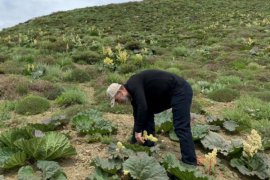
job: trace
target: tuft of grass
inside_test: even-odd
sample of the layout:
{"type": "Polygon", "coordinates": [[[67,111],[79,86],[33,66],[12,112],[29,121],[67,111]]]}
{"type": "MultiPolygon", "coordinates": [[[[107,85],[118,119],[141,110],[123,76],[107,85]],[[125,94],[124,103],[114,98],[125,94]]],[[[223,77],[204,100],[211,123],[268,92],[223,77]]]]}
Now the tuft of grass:
{"type": "Polygon", "coordinates": [[[72,58],[75,63],[81,63],[90,64],[94,64],[100,62],[102,58],[101,55],[94,51],[77,51],[73,53],[72,58]]]}
{"type": "Polygon", "coordinates": [[[182,56],[186,57],[189,56],[190,52],[189,51],[185,46],[179,46],[181,47],[177,47],[173,49],[173,55],[177,57],[182,56]]]}
{"type": "Polygon", "coordinates": [[[236,121],[240,126],[242,130],[248,130],[252,128],[257,130],[265,135],[267,135],[265,132],[266,125],[268,128],[270,124],[269,120],[270,114],[270,103],[268,102],[264,102],[261,100],[257,98],[250,96],[243,96],[238,100],[236,102],[236,106],[235,108],[225,109],[223,113],[223,115],[226,119],[230,119],[236,121]]]}
{"type": "Polygon", "coordinates": [[[240,96],[240,95],[239,91],[234,90],[229,88],[222,88],[224,89],[220,89],[214,90],[208,94],[208,97],[213,100],[215,101],[222,102],[230,102],[234,100],[240,96]]]}
{"type": "Polygon", "coordinates": [[[69,90],[65,90],[59,97],[57,97],[56,101],[60,106],[64,106],[65,107],[77,104],[83,104],[86,102],[85,98],[85,94],[81,91],[77,89],[67,89],[69,90]]]}
{"type": "Polygon", "coordinates": [[[79,83],[85,82],[90,80],[90,75],[88,73],[81,69],[75,68],[77,69],[73,69],[70,74],[70,75],[65,78],[68,81],[81,82],[79,83]]]}
{"type": "Polygon", "coordinates": [[[29,95],[18,102],[15,108],[16,113],[21,114],[27,115],[31,115],[38,114],[44,112],[50,108],[50,104],[48,100],[39,96],[29,95]]]}

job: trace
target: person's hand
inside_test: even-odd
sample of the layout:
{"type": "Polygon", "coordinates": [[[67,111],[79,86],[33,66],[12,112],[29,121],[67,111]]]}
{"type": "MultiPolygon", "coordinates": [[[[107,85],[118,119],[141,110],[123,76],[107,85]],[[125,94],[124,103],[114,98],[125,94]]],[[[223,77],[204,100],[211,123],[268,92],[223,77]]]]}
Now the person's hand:
{"type": "Polygon", "coordinates": [[[142,133],[139,133],[135,132],[135,137],[138,142],[142,144],[145,142],[142,136],[142,133]]]}

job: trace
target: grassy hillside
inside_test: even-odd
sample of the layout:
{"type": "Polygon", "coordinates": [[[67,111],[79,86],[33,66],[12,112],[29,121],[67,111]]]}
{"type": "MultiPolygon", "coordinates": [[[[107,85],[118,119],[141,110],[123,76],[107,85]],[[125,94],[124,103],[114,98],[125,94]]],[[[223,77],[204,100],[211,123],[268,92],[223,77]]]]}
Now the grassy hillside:
{"type": "Polygon", "coordinates": [[[105,112],[122,113],[132,113],[129,105],[118,106],[111,109],[105,95],[105,91],[108,85],[113,82],[124,83],[131,75],[144,69],[161,69],[174,73],[187,79],[193,87],[194,95],[192,111],[198,114],[203,113],[209,115],[218,114],[235,121],[241,126],[242,133],[256,128],[266,141],[269,137],[270,117],[270,11],[269,0],[205,0],[201,1],[191,0],[145,0],[141,2],[137,2],[79,9],[65,12],[58,12],[51,15],[34,19],[11,28],[0,31],[0,127],[3,129],[10,125],[19,126],[25,123],[21,119],[32,119],[34,114],[45,113],[52,115],[65,114],[70,118],[78,112],[89,107],[105,112]],[[40,104],[24,106],[25,102],[32,102],[37,98],[40,104]]]}

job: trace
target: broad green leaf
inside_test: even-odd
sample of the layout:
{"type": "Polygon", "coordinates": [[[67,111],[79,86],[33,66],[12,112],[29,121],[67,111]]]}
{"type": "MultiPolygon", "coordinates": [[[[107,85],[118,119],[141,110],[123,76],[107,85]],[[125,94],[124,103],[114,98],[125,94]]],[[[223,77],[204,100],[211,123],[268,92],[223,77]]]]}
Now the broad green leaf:
{"type": "Polygon", "coordinates": [[[208,116],[207,119],[207,123],[211,125],[215,125],[220,126],[223,124],[224,120],[224,118],[220,116],[208,116]]]}
{"type": "Polygon", "coordinates": [[[32,167],[30,166],[24,166],[20,168],[18,172],[18,180],[41,180],[41,177],[38,177],[35,173],[32,167]]]}
{"type": "Polygon", "coordinates": [[[266,150],[270,149],[270,138],[267,138],[267,137],[263,139],[263,142],[262,140],[264,150],[266,150]]]}
{"type": "Polygon", "coordinates": [[[117,171],[121,169],[121,163],[118,161],[110,159],[102,159],[98,157],[92,160],[91,165],[95,165],[94,166],[101,169],[106,172],[110,174],[116,174],[117,172],[117,171]]]}
{"type": "Polygon", "coordinates": [[[209,134],[204,137],[205,138],[201,140],[201,142],[204,147],[204,148],[212,150],[215,148],[217,148],[218,151],[226,156],[227,155],[229,154],[229,151],[231,151],[232,146],[230,141],[225,140],[220,134],[213,132],[210,131],[209,134]]]}
{"type": "Polygon", "coordinates": [[[234,132],[238,130],[239,125],[234,121],[230,121],[232,120],[228,121],[224,121],[223,123],[223,126],[226,130],[230,132],[234,132]]]}
{"type": "Polygon", "coordinates": [[[179,139],[176,134],[173,128],[172,130],[170,130],[169,134],[169,138],[173,141],[179,142],[179,139]]]}
{"type": "Polygon", "coordinates": [[[139,153],[136,155],[132,156],[127,160],[123,163],[123,170],[129,171],[130,174],[132,178],[136,179],[147,180],[164,180],[169,179],[164,168],[159,164],[155,158],[149,156],[145,153],[139,153]]]}
{"type": "Polygon", "coordinates": [[[205,137],[209,132],[209,126],[207,125],[203,125],[197,124],[199,125],[195,125],[191,127],[193,141],[196,141],[201,139],[205,137]]]}
{"type": "Polygon", "coordinates": [[[98,111],[93,110],[89,110],[89,111],[79,113],[73,118],[71,123],[72,127],[75,127],[77,132],[84,134],[94,134],[98,133],[104,135],[104,134],[108,134],[115,133],[117,129],[116,126],[111,123],[111,122],[104,119],[103,120],[102,114],[98,111]]]}
{"type": "Polygon", "coordinates": [[[150,154],[150,147],[144,146],[141,145],[136,143],[137,144],[123,143],[126,148],[131,150],[135,152],[144,152],[148,154],[150,154]]]}
{"type": "Polygon", "coordinates": [[[41,160],[37,162],[37,167],[42,170],[42,173],[43,179],[47,179],[60,180],[66,180],[67,178],[65,174],[62,170],[60,166],[57,162],[51,161],[43,161],[41,160]]]}
{"type": "Polygon", "coordinates": [[[235,158],[230,161],[230,165],[235,168],[236,168],[243,174],[249,176],[257,176],[261,179],[266,179],[270,178],[270,159],[267,155],[259,153],[257,153],[251,159],[247,159],[243,157],[239,158],[235,158]]]}
{"type": "Polygon", "coordinates": [[[25,152],[28,156],[37,160],[52,160],[57,159],[63,157],[68,157],[76,154],[76,150],[72,147],[68,139],[65,135],[55,132],[48,132],[44,137],[38,138],[40,137],[35,137],[29,140],[23,140],[17,141],[15,142],[16,146],[25,152]]]}
{"type": "MultiPolygon", "coordinates": [[[[135,154],[133,150],[127,148],[121,149],[119,150],[116,145],[117,144],[110,144],[108,150],[109,153],[111,158],[123,161],[132,155],[134,155],[135,154]]],[[[126,146],[126,144],[123,145],[126,146]]]]}
{"type": "Polygon", "coordinates": [[[160,132],[168,132],[173,128],[172,117],[172,112],[170,111],[165,111],[155,115],[155,129],[157,133],[160,132]]]}
{"type": "Polygon", "coordinates": [[[119,180],[121,179],[117,176],[119,175],[114,175],[112,176],[109,174],[103,171],[99,168],[96,168],[94,173],[90,175],[85,179],[88,180],[119,180]]]}
{"type": "Polygon", "coordinates": [[[1,148],[0,151],[0,168],[7,169],[11,169],[11,168],[24,165],[26,161],[26,154],[23,152],[17,152],[13,149],[9,148],[1,148]]]}
{"type": "Polygon", "coordinates": [[[203,174],[197,169],[193,166],[184,164],[179,161],[175,156],[175,155],[169,153],[165,155],[162,161],[163,166],[164,166],[168,173],[169,173],[177,178],[177,179],[182,180],[208,180],[209,178],[205,175],[203,174]]]}
{"type": "Polygon", "coordinates": [[[28,127],[26,127],[21,129],[15,128],[9,129],[9,130],[2,133],[1,132],[0,138],[0,142],[6,146],[12,148],[16,148],[16,146],[14,144],[15,141],[22,139],[29,139],[33,137],[32,133],[33,131],[34,130],[28,127]]]}

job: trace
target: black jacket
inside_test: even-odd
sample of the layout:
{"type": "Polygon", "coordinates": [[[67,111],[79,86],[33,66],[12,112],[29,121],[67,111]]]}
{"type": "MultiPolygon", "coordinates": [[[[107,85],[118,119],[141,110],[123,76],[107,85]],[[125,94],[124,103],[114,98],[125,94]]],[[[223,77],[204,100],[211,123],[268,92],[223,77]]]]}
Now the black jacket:
{"type": "Polygon", "coordinates": [[[164,71],[158,70],[146,70],[141,72],[130,77],[130,79],[123,85],[127,89],[131,96],[131,103],[133,107],[133,113],[135,122],[134,126],[135,128],[135,132],[141,132],[146,121],[149,113],[155,114],[170,108],[171,106],[171,99],[174,94],[180,91],[182,86],[186,81],[182,78],[170,73],[164,71]]]}

